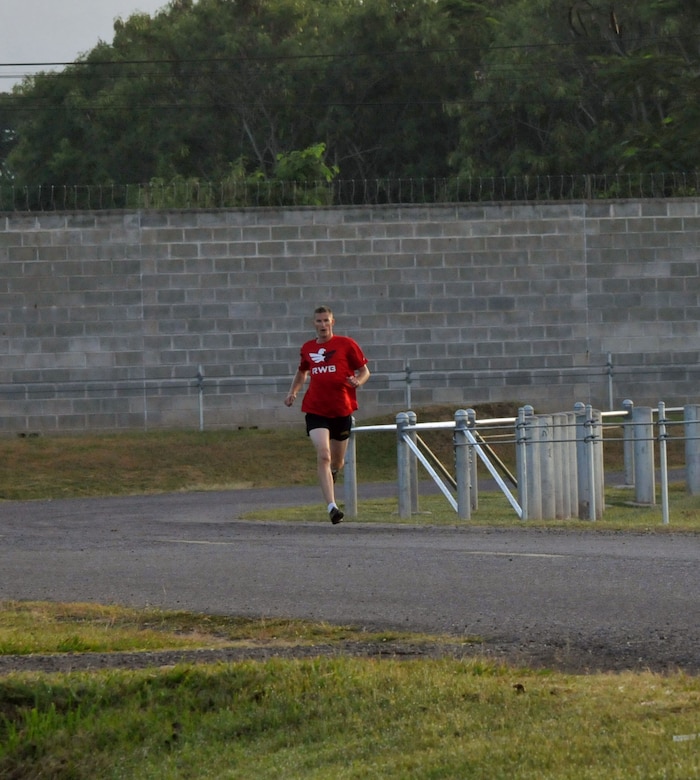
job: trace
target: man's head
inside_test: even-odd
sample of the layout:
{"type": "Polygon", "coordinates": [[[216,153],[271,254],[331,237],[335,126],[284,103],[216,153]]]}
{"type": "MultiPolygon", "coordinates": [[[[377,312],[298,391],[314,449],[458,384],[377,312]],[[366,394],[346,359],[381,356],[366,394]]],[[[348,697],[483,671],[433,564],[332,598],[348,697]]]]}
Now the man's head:
{"type": "Polygon", "coordinates": [[[314,311],[314,325],[317,335],[317,341],[322,342],[329,341],[333,334],[334,317],[330,307],[323,305],[317,307],[314,311]]]}

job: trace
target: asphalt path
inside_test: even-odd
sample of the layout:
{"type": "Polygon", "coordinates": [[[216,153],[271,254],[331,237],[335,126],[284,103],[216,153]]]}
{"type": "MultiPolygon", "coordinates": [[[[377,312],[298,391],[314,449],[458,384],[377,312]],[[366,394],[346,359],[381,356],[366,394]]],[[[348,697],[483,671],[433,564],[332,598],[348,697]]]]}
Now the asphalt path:
{"type": "MultiPolygon", "coordinates": [[[[449,526],[344,523],[335,527],[325,520],[317,488],[288,488],[276,490],[246,490],[91,499],[0,503],[0,599],[86,601],[253,617],[296,617],[371,628],[405,629],[481,638],[481,651],[507,659],[577,669],[649,669],[700,672],[700,537],[673,533],[653,534],[562,531],[527,528],[491,529],[468,524],[449,526]],[[306,522],[259,522],[240,519],[253,508],[315,505],[306,522]]],[[[360,498],[392,493],[388,486],[361,486],[360,498]]]]}

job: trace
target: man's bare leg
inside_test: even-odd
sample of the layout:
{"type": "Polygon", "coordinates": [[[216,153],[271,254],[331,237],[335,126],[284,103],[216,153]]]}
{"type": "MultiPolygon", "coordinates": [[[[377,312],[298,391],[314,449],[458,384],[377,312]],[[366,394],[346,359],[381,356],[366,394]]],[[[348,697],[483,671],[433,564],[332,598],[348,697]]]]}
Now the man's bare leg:
{"type": "Polygon", "coordinates": [[[337,475],[343,467],[345,462],[345,456],[348,444],[348,440],[338,441],[340,440],[330,440],[331,463],[330,464],[332,479],[335,484],[337,475]]]}
{"type": "Polygon", "coordinates": [[[331,471],[331,444],[328,430],[324,428],[317,428],[310,431],[309,436],[315,448],[317,457],[317,474],[323,497],[327,504],[335,503],[334,489],[331,471]]]}
{"type": "Polygon", "coordinates": [[[331,521],[335,524],[340,522],[343,518],[343,513],[337,506],[335,499],[333,475],[331,469],[331,462],[343,462],[345,447],[341,450],[333,445],[344,444],[346,443],[331,441],[328,429],[318,428],[310,431],[309,436],[316,450],[317,456],[317,472],[322,494],[326,502],[331,521]],[[336,460],[332,460],[334,451],[336,460]]]}

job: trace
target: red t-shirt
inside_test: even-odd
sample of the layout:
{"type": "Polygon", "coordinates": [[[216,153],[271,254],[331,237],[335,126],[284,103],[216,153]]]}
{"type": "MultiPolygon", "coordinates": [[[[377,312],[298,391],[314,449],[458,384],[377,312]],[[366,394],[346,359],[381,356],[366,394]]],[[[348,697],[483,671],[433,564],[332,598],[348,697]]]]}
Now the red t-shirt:
{"type": "Polygon", "coordinates": [[[351,415],[358,407],[355,388],[347,384],[347,378],[368,362],[358,344],[349,337],[334,335],[329,341],[320,344],[314,339],[307,342],[301,347],[299,370],[309,372],[310,382],[302,403],[302,412],[333,418],[351,415]]]}

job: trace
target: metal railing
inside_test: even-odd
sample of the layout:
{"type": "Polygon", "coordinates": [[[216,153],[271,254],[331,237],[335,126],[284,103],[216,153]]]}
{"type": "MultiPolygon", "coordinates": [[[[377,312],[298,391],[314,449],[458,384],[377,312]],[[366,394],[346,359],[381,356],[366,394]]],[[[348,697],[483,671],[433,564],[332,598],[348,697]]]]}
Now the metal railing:
{"type": "MultiPolygon", "coordinates": [[[[161,403],[164,398],[195,399],[189,419],[186,405],[182,407],[181,426],[198,424],[201,431],[207,426],[207,398],[230,394],[240,398],[244,395],[283,393],[289,382],[289,375],[254,377],[218,376],[200,367],[178,367],[179,378],[97,379],[0,383],[0,410],[6,401],[8,413],[12,413],[12,403],[22,403],[22,414],[31,416],[32,407],[49,401],[90,400],[100,401],[103,411],[109,411],[110,402],[114,411],[130,398],[142,399],[144,427],[148,427],[149,408],[153,402],[161,403]]],[[[373,372],[373,387],[402,390],[405,409],[412,409],[416,390],[429,391],[435,387],[458,387],[462,395],[471,393],[476,380],[480,385],[506,379],[506,385],[516,388],[517,384],[508,379],[515,376],[527,374],[531,384],[541,383],[550,377],[566,381],[569,385],[586,383],[593,389],[598,386],[598,392],[590,395],[607,396],[607,409],[614,412],[616,391],[634,383],[664,381],[664,373],[683,371],[689,377],[700,377],[700,364],[671,365],[614,365],[612,355],[608,354],[607,363],[577,367],[515,369],[476,369],[445,371],[417,371],[406,365],[403,371],[382,373],[378,371],[373,372]]]]}
{"type": "Polygon", "coordinates": [[[594,521],[602,518],[604,507],[604,471],[603,454],[604,430],[621,427],[626,481],[632,473],[635,479],[627,486],[635,488],[635,504],[647,506],[655,505],[656,474],[654,446],[658,442],[662,524],[669,524],[669,476],[667,445],[672,438],[684,441],[687,490],[692,495],[700,495],[700,404],[669,409],[660,401],[657,408],[636,406],[628,399],[620,411],[601,412],[581,403],[576,404],[573,412],[536,416],[531,406],[521,407],[518,417],[477,420],[474,410],[457,410],[453,421],[418,423],[415,412],[400,412],[394,425],[372,425],[355,427],[348,446],[345,471],[345,491],[346,513],[351,517],[357,516],[357,485],[355,439],[358,434],[373,431],[391,431],[397,438],[397,487],[400,518],[407,518],[418,512],[418,488],[417,465],[421,464],[460,519],[470,520],[472,510],[478,508],[477,458],[484,464],[520,519],[567,519],[573,517],[594,521]],[[478,432],[510,430],[512,436],[499,442],[515,446],[517,475],[517,498],[510,491],[489,449],[486,437],[478,432]],[[454,446],[454,479],[443,466],[436,468],[419,444],[418,430],[452,430],[454,446]],[[683,436],[673,438],[668,430],[673,426],[683,426],[683,436]],[[667,413],[683,414],[682,420],[670,420],[667,413]]]}
{"type": "Polygon", "coordinates": [[[411,178],[385,178],[304,182],[269,180],[265,181],[179,181],[168,183],[37,185],[16,186],[11,184],[0,184],[0,211],[13,212],[96,210],[143,210],[192,209],[419,204],[447,204],[501,202],[575,201],[605,199],[641,199],[697,196],[700,192],[700,171],[639,174],[591,174],[569,175],[411,178]]]}

